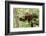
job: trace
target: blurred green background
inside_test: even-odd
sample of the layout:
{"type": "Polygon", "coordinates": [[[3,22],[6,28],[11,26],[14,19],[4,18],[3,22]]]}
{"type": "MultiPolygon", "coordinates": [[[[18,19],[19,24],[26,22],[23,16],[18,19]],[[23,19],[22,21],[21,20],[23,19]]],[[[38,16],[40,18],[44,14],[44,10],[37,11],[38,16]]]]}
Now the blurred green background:
{"type": "Polygon", "coordinates": [[[33,24],[33,27],[39,26],[39,9],[37,8],[14,8],[13,11],[13,27],[16,28],[20,28],[27,27],[31,27],[31,24],[33,24]],[[32,18],[32,19],[29,23],[27,20],[25,21],[24,22],[19,20],[20,17],[24,19],[24,17],[22,17],[26,14],[24,13],[29,13],[33,15],[34,16],[38,16],[38,18],[32,18]]]}

